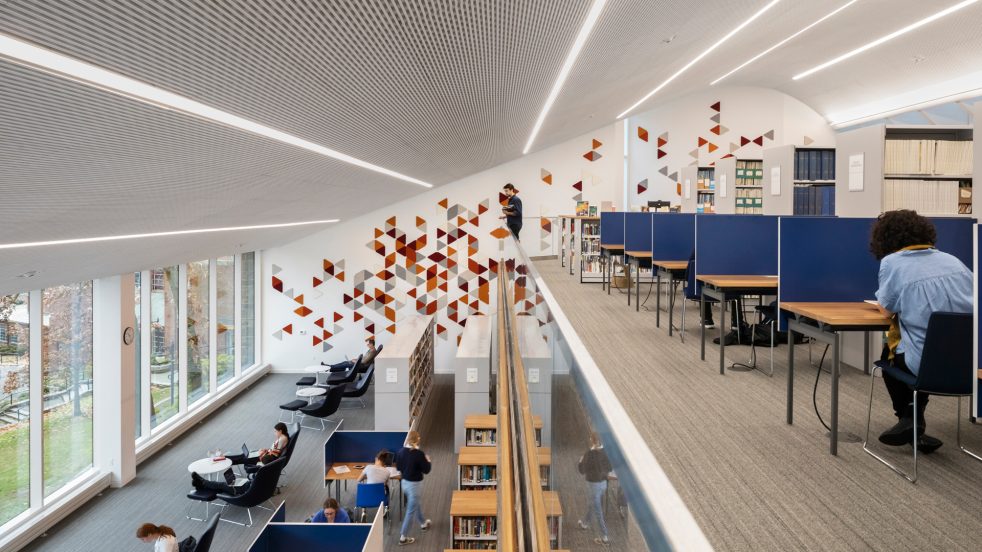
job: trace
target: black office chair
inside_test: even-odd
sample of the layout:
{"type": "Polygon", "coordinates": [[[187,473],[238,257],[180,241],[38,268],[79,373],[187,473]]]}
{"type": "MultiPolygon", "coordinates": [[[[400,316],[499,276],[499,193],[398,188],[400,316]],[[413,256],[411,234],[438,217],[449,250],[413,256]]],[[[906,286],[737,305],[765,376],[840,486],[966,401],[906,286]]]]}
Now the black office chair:
{"type": "Polygon", "coordinates": [[[344,389],[343,398],[357,398],[361,404],[361,408],[365,408],[365,404],[362,398],[368,391],[374,375],[374,364],[372,364],[366,372],[357,381],[347,384],[344,389]]]}
{"type": "Polygon", "coordinates": [[[242,526],[251,527],[253,523],[251,512],[252,507],[260,507],[266,509],[271,509],[261,505],[270,500],[275,493],[281,472],[286,463],[284,458],[280,458],[261,467],[255,474],[248,488],[242,495],[234,495],[219,493],[216,497],[225,503],[222,512],[230,506],[245,508],[248,516],[248,524],[238,522],[223,518],[220,520],[242,526]]]}
{"type": "Polygon", "coordinates": [[[317,385],[321,387],[343,386],[354,381],[357,377],[362,366],[362,360],[363,356],[360,354],[354,364],[346,371],[329,375],[325,383],[317,385]]]}
{"type": "Polygon", "coordinates": [[[866,435],[863,446],[864,451],[912,483],[916,483],[917,473],[918,447],[913,445],[913,475],[908,474],[868,448],[875,373],[879,370],[907,384],[913,390],[914,406],[914,423],[913,434],[917,436],[917,425],[918,397],[921,392],[934,396],[953,396],[958,398],[956,440],[959,449],[977,460],[982,461],[981,457],[961,445],[961,398],[973,394],[973,381],[976,377],[973,361],[973,314],[967,313],[935,312],[930,317],[926,334],[919,372],[916,376],[891,366],[890,361],[876,361],[871,372],[871,386],[866,435]]]}
{"type": "MultiPolygon", "coordinates": [[[[299,423],[293,423],[288,428],[288,444],[278,459],[282,459],[285,460],[281,473],[281,478],[285,473],[285,469],[289,463],[296,445],[301,427],[299,423]]],[[[256,473],[262,466],[258,464],[254,464],[250,465],[246,465],[245,468],[246,472],[250,474],[256,473]]],[[[283,485],[279,485],[278,488],[282,486],[283,485]]]]}
{"type": "Polygon", "coordinates": [[[312,386],[316,384],[317,380],[316,376],[304,376],[297,380],[296,385],[301,387],[312,386]]]}
{"type": "Polygon", "coordinates": [[[214,515],[209,522],[209,524],[205,531],[197,541],[194,552],[209,552],[218,523],[221,517],[221,513],[219,512],[214,515]]]}
{"type": "MultiPolygon", "coordinates": [[[[325,430],[324,420],[338,411],[346,387],[340,385],[328,389],[325,399],[316,403],[303,407],[299,409],[305,416],[301,423],[308,417],[317,418],[321,424],[321,431],[325,430]]],[[[306,426],[302,426],[311,429],[317,429],[306,426]]]]}

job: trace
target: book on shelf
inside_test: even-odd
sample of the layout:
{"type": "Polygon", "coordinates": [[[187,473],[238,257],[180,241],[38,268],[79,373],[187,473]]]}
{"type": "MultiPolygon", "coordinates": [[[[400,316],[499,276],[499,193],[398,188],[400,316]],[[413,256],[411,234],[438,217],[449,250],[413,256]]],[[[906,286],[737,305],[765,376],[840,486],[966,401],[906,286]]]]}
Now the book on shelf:
{"type": "Polygon", "coordinates": [[[883,186],[883,210],[912,209],[926,215],[951,215],[971,213],[971,197],[972,189],[968,186],[961,186],[959,181],[954,180],[885,179],[883,186]]]}
{"type": "Polygon", "coordinates": [[[758,160],[736,160],[735,187],[756,186],[762,186],[763,176],[763,162],[758,160]]]}
{"type": "Polygon", "coordinates": [[[479,466],[468,465],[464,466],[460,466],[460,481],[462,488],[473,487],[478,487],[484,489],[495,488],[497,480],[497,467],[491,465],[479,466]]]}
{"type": "Polygon", "coordinates": [[[793,200],[793,215],[834,216],[835,212],[834,207],[835,187],[830,185],[825,185],[821,186],[795,186],[793,200]]]}
{"type": "Polygon", "coordinates": [[[576,204],[575,214],[578,216],[585,216],[589,215],[590,207],[588,201],[578,201],[576,204]]]}
{"type": "Polygon", "coordinates": [[[467,429],[466,446],[492,446],[496,445],[496,429],[467,429]]]}
{"type": "Polygon", "coordinates": [[[472,539],[479,538],[492,539],[496,538],[497,532],[497,518],[494,516],[487,516],[471,517],[455,516],[453,520],[453,539],[472,539]]]}
{"type": "Polygon", "coordinates": [[[795,154],[795,160],[794,179],[797,181],[833,181],[835,178],[835,151],[830,149],[796,149],[795,154]]]}
{"type": "Polygon", "coordinates": [[[885,140],[884,157],[884,171],[885,175],[970,176],[973,171],[973,142],[969,140],[905,139],[889,138],[885,140]]]}

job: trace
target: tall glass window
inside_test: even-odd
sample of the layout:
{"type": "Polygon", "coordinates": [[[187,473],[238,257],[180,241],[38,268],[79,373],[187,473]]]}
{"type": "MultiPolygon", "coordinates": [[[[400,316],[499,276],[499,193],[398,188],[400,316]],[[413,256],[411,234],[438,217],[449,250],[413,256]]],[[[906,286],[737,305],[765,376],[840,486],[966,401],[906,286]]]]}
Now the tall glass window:
{"type": "Polygon", "coordinates": [[[150,413],[152,429],[179,412],[179,377],[178,320],[179,268],[175,266],[150,271],[150,329],[151,334],[150,369],[151,409],[150,413]]]}
{"type": "Polygon", "coordinates": [[[255,355],[255,252],[241,254],[242,269],[241,274],[241,325],[239,329],[241,334],[241,369],[245,370],[253,366],[256,362],[255,355]]]}
{"type": "Polygon", "coordinates": [[[187,264],[187,357],[188,403],[193,403],[205,396],[209,392],[210,382],[209,349],[209,260],[204,260],[187,264]]]}
{"type": "Polygon", "coordinates": [[[135,304],[133,325],[134,331],[134,339],[133,343],[134,347],[135,395],[134,403],[135,413],[135,437],[140,438],[142,434],[142,359],[141,324],[141,272],[134,273],[134,282],[135,304]]]}
{"type": "Polygon", "coordinates": [[[0,296],[0,380],[3,384],[0,400],[0,458],[4,459],[0,464],[0,526],[29,508],[30,499],[29,452],[30,427],[29,378],[30,372],[29,321],[29,293],[23,293],[15,295],[0,296]]]}
{"type": "Polygon", "coordinates": [[[43,423],[42,428],[44,497],[56,491],[92,466],[93,357],[92,346],[92,282],[85,282],[44,289],[42,293],[42,371],[44,388],[43,423]]]}
{"type": "Polygon", "coordinates": [[[217,258],[216,275],[216,313],[217,317],[216,326],[216,359],[217,381],[219,385],[233,378],[235,369],[234,363],[235,345],[235,296],[234,292],[235,284],[235,255],[217,258]]]}

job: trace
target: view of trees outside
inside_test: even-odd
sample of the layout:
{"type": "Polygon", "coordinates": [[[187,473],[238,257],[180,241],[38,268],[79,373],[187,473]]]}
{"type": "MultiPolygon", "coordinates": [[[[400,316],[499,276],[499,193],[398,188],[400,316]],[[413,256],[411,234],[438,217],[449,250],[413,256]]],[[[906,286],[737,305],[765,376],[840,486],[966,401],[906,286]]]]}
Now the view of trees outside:
{"type": "Polygon", "coordinates": [[[235,281],[235,256],[230,256],[216,258],[216,291],[217,295],[216,310],[217,317],[216,324],[216,359],[217,381],[219,385],[234,378],[235,328],[235,297],[234,293],[235,281]]]}
{"type": "Polygon", "coordinates": [[[205,396],[209,392],[210,382],[209,349],[209,260],[191,262],[187,266],[187,329],[188,333],[187,350],[187,366],[188,404],[191,404],[205,396]]]}
{"type": "Polygon", "coordinates": [[[93,387],[92,312],[92,282],[85,282],[48,288],[42,291],[42,375],[44,401],[42,427],[44,496],[48,496],[92,466],[92,391],[93,387]]]}
{"type": "Polygon", "coordinates": [[[255,364],[255,252],[243,253],[241,259],[242,266],[241,275],[241,335],[240,342],[241,348],[240,367],[243,371],[255,364]]]}
{"type": "Polygon", "coordinates": [[[15,295],[0,296],[0,381],[3,385],[0,401],[0,459],[0,515],[0,526],[28,508],[30,499],[29,422],[29,374],[30,370],[29,345],[29,293],[23,293],[15,295]]]}
{"type": "Polygon", "coordinates": [[[151,351],[150,361],[151,417],[151,428],[155,427],[177,414],[179,410],[180,392],[179,386],[178,327],[179,267],[172,267],[150,270],[151,299],[150,310],[151,351]]]}
{"type": "Polygon", "coordinates": [[[133,341],[135,356],[134,360],[135,380],[135,437],[140,438],[142,434],[142,368],[141,361],[142,357],[141,326],[141,279],[142,275],[139,271],[134,274],[135,303],[133,327],[134,329],[134,341],[133,341]]]}

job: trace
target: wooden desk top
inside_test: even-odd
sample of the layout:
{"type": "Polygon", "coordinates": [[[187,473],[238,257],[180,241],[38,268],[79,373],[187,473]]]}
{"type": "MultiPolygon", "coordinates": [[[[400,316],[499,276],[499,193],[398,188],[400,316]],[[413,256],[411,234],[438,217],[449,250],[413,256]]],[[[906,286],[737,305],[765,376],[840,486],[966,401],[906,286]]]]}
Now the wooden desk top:
{"type": "Polygon", "coordinates": [[[688,266],[688,261],[684,261],[680,260],[679,261],[671,260],[652,260],[653,264],[658,267],[667,270],[685,270],[688,266]]]}
{"type": "MultiPolygon", "coordinates": [[[[465,417],[464,425],[465,429],[497,429],[497,415],[490,414],[488,415],[478,415],[472,414],[465,417]]],[[[535,415],[533,418],[533,424],[535,429],[541,429],[543,426],[542,417],[535,415]]]]}
{"type": "Polygon", "coordinates": [[[652,256],[651,251],[625,251],[625,254],[637,258],[651,258],[652,256]]]}
{"type": "Polygon", "coordinates": [[[563,515],[562,506],[560,502],[558,491],[543,491],[544,499],[547,515],[551,517],[558,517],[563,515]]]}
{"type": "Polygon", "coordinates": [[[602,244],[599,246],[603,249],[618,250],[623,250],[625,245],[621,244],[602,244]]]}
{"type": "MultiPolygon", "coordinates": [[[[330,469],[325,476],[325,481],[356,480],[360,478],[365,466],[374,464],[374,459],[364,462],[341,462],[332,464],[330,469]],[[345,466],[349,468],[349,472],[341,474],[336,473],[333,469],[336,466],[345,466]],[[355,466],[364,466],[361,468],[355,468],[355,466]]],[[[389,479],[401,480],[401,476],[393,476],[389,479]]]]}
{"type": "MultiPolygon", "coordinates": [[[[458,465],[470,466],[477,465],[484,466],[497,465],[498,457],[498,446],[461,446],[458,457],[458,465]]],[[[551,465],[551,447],[538,447],[538,453],[540,466],[547,466],[551,465]]]]}
{"type": "Polygon", "coordinates": [[[452,495],[450,509],[450,516],[497,516],[497,490],[469,490],[465,491],[453,490],[452,495]]]}
{"type": "Polygon", "coordinates": [[[698,275],[696,279],[709,285],[720,288],[753,288],[778,289],[778,276],[749,275],[698,275]]]}
{"type": "Polygon", "coordinates": [[[890,319],[882,314],[877,306],[863,302],[781,302],[780,309],[786,311],[815,320],[822,323],[834,326],[858,326],[863,327],[880,326],[884,329],[889,328],[890,319]]]}

